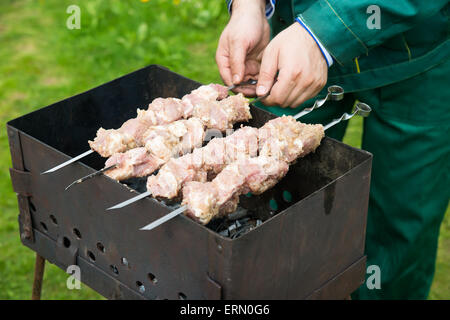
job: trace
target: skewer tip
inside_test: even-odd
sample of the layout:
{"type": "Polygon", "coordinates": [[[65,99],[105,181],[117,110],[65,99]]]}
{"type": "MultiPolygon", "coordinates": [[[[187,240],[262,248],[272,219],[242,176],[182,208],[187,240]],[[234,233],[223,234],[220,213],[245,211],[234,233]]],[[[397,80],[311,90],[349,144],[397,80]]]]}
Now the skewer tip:
{"type": "Polygon", "coordinates": [[[187,207],[185,204],[177,209],[156,220],[140,229],[140,230],[144,230],[146,231],[151,230],[172,219],[179,215],[187,209],[187,207]]]}
{"type": "Polygon", "coordinates": [[[79,184],[83,182],[99,175],[106,171],[107,171],[116,167],[117,165],[118,164],[114,164],[110,166],[109,166],[90,174],[72,182],[72,183],[65,188],[66,191],[71,187],[76,184],[79,184]]]}
{"type": "Polygon", "coordinates": [[[79,179],[75,181],[68,185],[65,189],[66,192],[69,188],[70,188],[76,184],[81,183],[82,181],[82,179],[79,179]]]}
{"type": "Polygon", "coordinates": [[[130,199],[120,203],[116,205],[106,209],[107,211],[112,210],[119,209],[124,207],[146,197],[151,195],[151,193],[147,191],[141,194],[130,199]]]}

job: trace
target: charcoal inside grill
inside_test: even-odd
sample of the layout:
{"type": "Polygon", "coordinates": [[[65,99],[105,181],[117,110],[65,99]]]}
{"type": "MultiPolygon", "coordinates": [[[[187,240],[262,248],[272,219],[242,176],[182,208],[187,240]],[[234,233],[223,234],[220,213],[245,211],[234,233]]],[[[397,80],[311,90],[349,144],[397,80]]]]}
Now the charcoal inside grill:
{"type": "Polygon", "coordinates": [[[236,211],[229,215],[228,216],[216,219],[207,224],[206,227],[216,232],[222,236],[227,237],[233,239],[237,238],[245,234],[260,225],[270,217],[267,215],[261,215],[259,211],[257,210],[250,209],[239,206],[236,211]]]}
{"type": "Polygon", "coordinates": [[[146,192],[146,186],[147,178],[143,177],[144,178],[131,178],[120,182],[126,185],[130,188],[135,190],[141,193],[146,192]]]}
{"type": "Polygon", "coordinates": [[[223,218],[217,219],[209,223],[207,227],[215,231],[224,237],[228,237],[234,239],[239,237],[252,230],[256,227],[262,224],[262,220],[252,217],[245,217],[240,219],[232,220],[228,218],[223,218]]]}

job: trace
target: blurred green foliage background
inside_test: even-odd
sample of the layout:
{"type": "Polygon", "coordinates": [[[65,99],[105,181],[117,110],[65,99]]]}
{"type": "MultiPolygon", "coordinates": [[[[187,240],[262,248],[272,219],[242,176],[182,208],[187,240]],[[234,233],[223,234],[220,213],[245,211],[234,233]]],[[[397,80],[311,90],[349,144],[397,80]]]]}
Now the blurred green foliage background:
{"type": "MultiPolygon", "coordinates": [[[[11,163],[5,125],[7,121],[39,108],[89,89],[150,64],[160,64],[188,77],[204,83],[221,82],[214,59],[215,51],[220,34],[228,19],[224,1],[220,0],[30,0],[1,0],[0,5],[0,236],[0,299],[26,299],[30,298],[34,266],[34,253],[20,244],[17,219],[17,200],[11,186],[8,169],[11,163]],[[69,15],[65,10],[74,3],[81,8],[81,29],[70,30],[65,26],[69,15]]],[[[66,285],[67,273],[47,263],[42,299],[98,299],[103,298],[83,284],[81,290],[67,290],[66,285]]],[[[450,220],[447,215],[442,227],[436,275],[430,298],[439,299],[450,297],[450,220]]],[[[361,121],[356,119],[352,120],[344,142],[356,146],[360,145],[361,121]]]]}

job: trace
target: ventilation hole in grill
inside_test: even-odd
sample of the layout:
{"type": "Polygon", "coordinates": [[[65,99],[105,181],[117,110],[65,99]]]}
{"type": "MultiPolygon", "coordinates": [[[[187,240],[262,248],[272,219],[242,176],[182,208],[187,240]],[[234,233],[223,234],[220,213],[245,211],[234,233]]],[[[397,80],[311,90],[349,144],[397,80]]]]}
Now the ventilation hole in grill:
{"type": "Polygon", "coordinates": [[[149,279],[151,283],[156,284],[158,281],[155,275],[151,273],[148,273],[148,279],[149,279]]]}
{"type": "Polygon", "coordinates": [[[117,275],[119,274],[118,268],[114,265],[110,265],[110,268],[113,273],[117,275]]]}
{"type": "Polygon", "coordinates": [[[42,227],[45,232],[48,232],[48,230],[47,226],[44,222],[40,222],[41,227],[42,227]]]}
{"type": "Polygon", "coordinates": [[[127,259],[124,257],[122,257],[121,260],[122,265],[127,266],[125,267],[129,267],[129,263],[127,259]]]}
{"type": "Polygon", "coordinates": [[[87,254],[89,258],[92,262],[95,262],[96,258],[94,254],[89,250],[88,249],[87,254]]]}
{"type": "Polygon", "coordinates": [[[58,224],[57,221],[56,217],[54,215],[50,215],[50,218],[53,223],[53,224],[57,225],[58,224]]]}
{"type": "Polygon", "coordinates": [[[283,195],[282,193],[283,199],[284,201],[289,203],[292,202],[292,194],[288,191],[287,190],[283,191],[283,195]]]}
{"type": "Polygon", "coordinates": [[[97,245],[98,250],[103,253],[105,253],[106,250],[104,246],[101,242],[98,242],[97,245]]]}
{"type": "Polygon", "coordinates": [[[76,228],[74,228],[73,231],[74,235],[78,238],[76,239],[81,239],[82,237],[81,232],[76,228]]]}
{"type": "Polygon", "coordinates": [[[187,297],[184,293],[180,292],[178,294],[179,299],[182,300],[186,300],[187,298],[187,297]]]}
{"type": "Polygon", "coordinates": [[[34,212],[36,212],[36,208],[32,201],[31,200],[30,198],[29,201],[29,205],[30,209],[34,212]]]}
{"type": "Polygon", "coordinates": [[[140,293],[144,293],[145,291],[145,286],[141,283],[143,282],[137,281],[136,280],[136,285],[140,293]]]}
{"type": "Polygon", "coordinates": [[[278,204],[276,200],[272,198],[271,200],[270,198],[269,205],[271,210],[274,211],[278,210],[278,204]]]}
{"type": "Polygon", "coordinates": [[[69,248],[71,244],[71,242],[69,238],[65,237],[63,239],[63,243],[64,247],[69,248]]]}

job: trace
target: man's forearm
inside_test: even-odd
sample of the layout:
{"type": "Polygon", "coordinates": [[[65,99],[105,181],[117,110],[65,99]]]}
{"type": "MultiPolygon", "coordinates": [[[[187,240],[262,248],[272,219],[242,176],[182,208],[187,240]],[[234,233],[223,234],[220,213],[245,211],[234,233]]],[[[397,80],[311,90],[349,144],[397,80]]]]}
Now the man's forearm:
{"type": "Polygon", "coordinates": [[[266,1],[264,0],[233,0],[232,3],[231,11],[234,12],[251,12],[252,14],[256,13],[260,13],[265,16],[266,1]]]}

